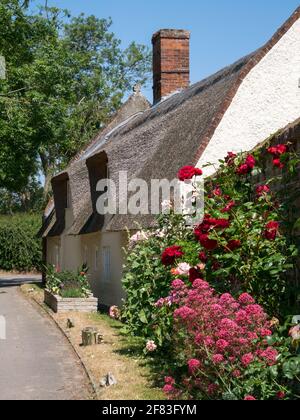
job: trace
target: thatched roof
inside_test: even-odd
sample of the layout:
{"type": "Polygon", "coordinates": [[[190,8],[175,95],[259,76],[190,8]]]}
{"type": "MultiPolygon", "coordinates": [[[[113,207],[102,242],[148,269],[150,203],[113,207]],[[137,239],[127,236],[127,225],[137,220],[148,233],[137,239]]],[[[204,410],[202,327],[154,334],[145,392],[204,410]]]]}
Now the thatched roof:
{"type": "Polygon", "coordinates": [[[101,152],[105,152],[107,156],[110,177],[118,185],[118,177],[119,171],[127,171],[129,180],[135,178],[141,178],[149,183],[151,179],[174,179],[180,167],[190,164],[196,164],[203,153],[245,77],[281,38],[300,16],[300,7],[264,47],[189,88],[173,95],[151,108],[145,99],[139,94],[133,95],[116,116],[114,120],[97,136],[87,148],[79,154],[66,171],[69,177],[71,189],[74,215],[74,222],[68,233],[74,235],[99,230],[108,230],[117,231],[127,228],[136,229],[136,222],[147,228],[155,223],[153,217],[137,216],[124,216],[118,215],[99,220],[86,230],[93,212],[92,208],[86,159],[101,152]]]}

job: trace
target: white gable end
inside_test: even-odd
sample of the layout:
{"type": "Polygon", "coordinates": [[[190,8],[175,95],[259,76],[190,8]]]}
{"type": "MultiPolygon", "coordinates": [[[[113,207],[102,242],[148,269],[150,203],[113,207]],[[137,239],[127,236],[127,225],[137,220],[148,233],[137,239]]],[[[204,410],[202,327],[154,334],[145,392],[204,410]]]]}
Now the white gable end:
{"type": "MultiPolygon", "coordinates": [[[[208,162],[216,164],[230,151],[237,152],[250,150],[266,138],[293,121],[300,117],[300,18],[281,39],[249,73],[243,81],[201,158],[197,166],[201,167],[208,162]]],[[[210,175],[215,171],[211,168],[205,168],[205,175],[210,175]]]]}

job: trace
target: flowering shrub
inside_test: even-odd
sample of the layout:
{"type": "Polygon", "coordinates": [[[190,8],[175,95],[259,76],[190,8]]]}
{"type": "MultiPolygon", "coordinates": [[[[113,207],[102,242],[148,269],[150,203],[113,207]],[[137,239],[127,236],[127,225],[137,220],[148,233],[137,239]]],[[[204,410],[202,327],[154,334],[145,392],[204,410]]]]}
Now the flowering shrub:
{"type": "MultiPolygon", "coordinates": [[[[287,205],[280,190],[275,193],[272,183],[280,179],[283,186],[296,174],[300,158],[285,146],[279,145],[256,153],[236,155],[230,152],[222,162],[220,170],[206,182],[205,216],[192,229],[186,225],[184,216],[175,215],[172,211],[159,217],[157,231],[139,232],[139,239],[132,242],[128,253],[123,282],[127,296],[122,315],[130,332],[143,337],[146,343],[146,352],[157,358],[163,371],[167,374],[164,390],[170,398],[255,399],[278,399],[293,398],[295,378],[300,373],[300,360],[295,352],[299,350],[299,342],[295,338],[299,332],[296,328],[291,330],[291,337],[279,326],[275,316],[283,321],[287,314],[291,314],[296,300],[295,286],[288,282],[285,274],[293,265],[297,251],[288,234],[287,205]],[[257,185],[258,176],[262,175],[266,158],[271,158],[278,175],[268,181],[264,180],[257,185]]],[[[178,177],[182,182],[200,175],[202,171],[191,167],[186,167],[178,172],[178,177]]]]}
{"type": "MultiPolygon", "coordinates": [[[[237,300],[230,294],[217,295],[207,282],[197,279],[190,288],[183,282],[177,279],[172,285],[171,297],[177,307],[174,311],[174,329],[173,340],[174,350],[173,355],[176,368],[175,372],[167,371],[174,376],[167,376],[164,390],[169,398],[208,399],[265,399],[274,399],[293,398],[294,394],[290,382],[290,376],[286,374],[289,364],[293,357],[285,343],[273,336],[272,327],[267,315],[261,306],[257,305],[252,297],[247,294],[241,294],[237,300]]],[[[293,372],[293,376],[300,373],[300,364],[293,372]]]]}
{"type": "Polygon", "coordinates": [[[113,307],[110,307],[109,311],[109,315],[112,319],[119,320],[121,315],[120,309],[116,306],[111,306],[113,307]]]}
{"type": "Polygon", "coordinates": [[[57,295],[68,298],[82,298],[87,297],[91,294],[91,289],[87,277],[87,268],[83,266],[79,268],[77,272],[66,271],[62,271],[57,267],[50,265],[47,267],[46,280],[46,288],[51,294],[57,295]]]}

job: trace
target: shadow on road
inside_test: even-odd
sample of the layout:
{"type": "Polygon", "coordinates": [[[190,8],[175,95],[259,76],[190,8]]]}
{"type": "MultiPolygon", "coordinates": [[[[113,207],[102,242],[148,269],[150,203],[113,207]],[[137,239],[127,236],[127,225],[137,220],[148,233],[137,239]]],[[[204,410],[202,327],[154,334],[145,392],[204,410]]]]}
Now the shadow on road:
{"type": "Polygon", "coordinates": [[[41,284],[42,280],[41,276],[35,276],[31,277],[27,276],[23,276],[19,275],[21,276],[13,276],[5,277],[7,276],[1,277],[0,275],[0,288],[7,287],[12,287],[19,286],[23,284],[41,284]]]}

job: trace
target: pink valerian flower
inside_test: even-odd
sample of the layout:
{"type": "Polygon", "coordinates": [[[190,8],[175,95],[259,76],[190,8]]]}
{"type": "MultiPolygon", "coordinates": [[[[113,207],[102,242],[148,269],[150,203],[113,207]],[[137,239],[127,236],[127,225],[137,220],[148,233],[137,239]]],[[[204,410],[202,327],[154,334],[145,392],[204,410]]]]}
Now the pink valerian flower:
{"type": "Polygon", "coordinates": [[[241,362],[242,360],[242,364],[246,367],[250,365],[252,362],[253,364],[254,359],[254,355],[251,353],[249,353],[242,356],[241,362]]]}
{"type": "Polygon", "coordinates": [[[242,375],[241,371],[237,369],[232,372],[232,376],[235,378],[240,378],[242,375]]]}
{"type": "Polygon", "coordinates": [[[218,380],[216,371],[226,367],[232,374],[232,378],[242,378],[245,371],[255,360],[263,366],[270,365],[277,362],[277,351],[275,347],[268,347],[264,334],[271,332],[267,316],[262,307],[256,304],[254,299],[248,294],[242,294],[238,300],[228,293],[219,296],[206,280],[196,279],[192,286],[185,285],[183,289],[173,292],[177,294],[176,303],[178,307],[174,312],[174,346],[178,337],[185,336],[185,346],[187,358],[192,350],[197,355],[196,360],[202,364],[200,368],[195,363],[196,374],[190,372],[190,378],[182,377],[178,383],[178,387],[184,387],[189,392],[200,389],[208,394],[208,385],[218,380]],[[209,374],[209,383],[207,378],[209,374]]]}
{"type": "Polygon", "coordinates": [[[174,280],[171,284],[172,289],[175,290],[180,290],[184,288],[185,288],[185,284],[181,279],[178,279],[174,280]]]}
{"type": "Polygon", "coordinates": [[[255,304],[255,300],[247,293],[245,293],[241,295],[240,296],[238,299],[239,303],[243,305],[251,305],[255,304]]]}
{"type": "Polygon", "coordinates": [[[163,265],[168,266],[172,265],[175,263],[176,259],[181,258],[184,254],[182,250],[181,246],[171,246],[173,247],[166,248],[162,254],[161,260],[163,265]]]}
{"type": "Polygon", "coordinates": [[[256,193],[259,198],[270,193],[270,191],[271,191],[269,186],[265,185],[261,185],[256,188],[256,193]]]}
{"type": "Polygon", "coordinates": [[[272,347],[268,347],[266,350],[260,353],[260,357],[263,359],[265,359],[268,365],[271,366],[275,365],[277,361],[278,355],[278,354],[277,350],[272,347]]]}
{"type": "Polygon", "coordinates": [[[213,363],[218,365],[224,362],[225,360],[224,356],[220,354],[215,354],[217,355],[213,355],[212,359],[213,363]]]}
{"type": "Polygon", "coordinates": [[[208,395],[213,396],[218,392],[219,388],[220,387],[216,384],[210,384],[207,389],[208,395]]]}
{"type": "Polygon", "coordinates": [[[175,384],[175,379],[172,377],[165,377],[164,380],[165,380],[165,384],[174,386],[175,384]]]}
{"type": "Polygon", "coordinates": [[[271,337],[272,335],[272,331],[266,328],[263,328],[259,330],[259,333],[261,337],[271,337]]]}
{"type": "Polygon", "coordinates": [[[118,319],[120,318],[121,314],[120,309],[116,306],[112,306],[109,311],[109,316],[113,319],[119,320],[118,319]]]}
{"type": "Polygon", "coordinates": [[[178,178],[181,182],[182,181],[190,180],[196,176],[201,176],[203,173],[204,172],[200,169],[196,168],[192,166],[186,166],[182,168],[181,168],[178,173],[178,178]]]}
{"type": "Polygon", "coordinates": [[[173,385],[167,384],[163,387],[163,392],[166,394],[170,394],[174,392],[175,388],[174,389],[173,385]]]}
{"type": "Polygon", "coordinates": [[[246,397],[245,395],[244,401],[256,401],[256,398],[254,396],[248,395],[246,397]]]}
{"type": "Polygon", "coordinates": [[[186,306],[184,306],[174,311],[174,318],[177,319],[179,318],[185,320],[189,319],[193,319],[196,315],[196,311],[186,306]]]}
{"type": "Polygon", "coordinates": [[[157,350],[157,346],[153,340],[149,340],[148,342],[147,340],[146,346],[146,350],[151,353],[151,352],[155,352],[157,350]]]}
{"type": "Polygon", "coordinates": [[[195,359],[192,359],[188,361],[188,368],[190,373],[193,374],[198,373],[196,372],[200,369],[201,365],[201,362],[199,360],[195,359]]]}
{"type": "Polygon", "coordinates": [[[217,341],[216,345],[218,350],[222,352],[223,352],[229,347],[229,343],[225,340],[223,339],[221,339],[217,341]]]}
{"type": "Polygon", "coordinates": [[[271,241],[273,241],[276,239],[279,229],[280,225],[279,223],[275,221],[271,221],[266,225],[264,235],[265,238],[271,241]]]}

